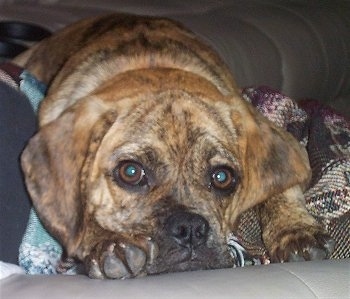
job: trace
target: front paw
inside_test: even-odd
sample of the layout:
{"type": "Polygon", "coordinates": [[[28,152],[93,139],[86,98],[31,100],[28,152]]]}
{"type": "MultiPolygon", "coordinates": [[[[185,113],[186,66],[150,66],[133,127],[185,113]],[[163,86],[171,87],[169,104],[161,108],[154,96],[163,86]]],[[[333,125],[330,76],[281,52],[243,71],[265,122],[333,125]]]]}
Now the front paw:
{"type": "Polygon", "coordinates": [[[147,273],[144,272],[146,265],[152,263],[158,252],[157,245],[149,238],[138,238],[138,245],[129,243],[125,241],[115,240],[106,240],[99,243],[93,248],[90,254],[85,259],[85,265],[87,273],[90,278],[105,279],[103,278],[116,279],[123,279],[145,275],[147,273]]]}
{"type": "Polygon", "coordinates": [[[270,257],[272,262],[288,262],[297,261],[320,260],[329,258],[335,247],[335,242],[330,236],[321,230],[313,228],[306,228],[290,229],[279,233],[276,238],[270,250],[270,257]]]}

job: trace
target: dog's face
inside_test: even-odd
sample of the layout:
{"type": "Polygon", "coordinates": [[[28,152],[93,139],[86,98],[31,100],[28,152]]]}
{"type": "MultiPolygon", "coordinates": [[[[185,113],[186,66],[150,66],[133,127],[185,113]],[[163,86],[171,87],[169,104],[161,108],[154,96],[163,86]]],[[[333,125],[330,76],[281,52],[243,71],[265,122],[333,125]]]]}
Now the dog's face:
{"type": "Polygon", "coordinates": [[[91,95],[78,102],[40,130],[25,150],[22,161],[27,178],[27,184],[35,205],[45,225],[64,246],[69,255],[83,260],[92,255],[102,269],[112,250],[128,267],[128,271],[134,274],[230,267],[234,262],[228,252],[226,239],[240,213],[272,196],[308,179],[308,165],[297,142],[286,133],[271,124],[238,97],[225,97],[214,86],[199,76],[178,70],[155,70],[139,70],[118,76],[101,87],[91,95]],[[125,250],[130,247],[144,250],[145,256],[137,250],[125,250]]]}
{"type": "Polygon", "coordinates": [[[236,153],[237,149],[233,142],[236,130],[232,123],[227,123],[229,115],[216,115],[212,113],[219,108],[198,97],[194,97],[182,91],[167,91],[150,95],[130,110],[121,111],[120,119],[111,126],[101,143],[90,169],[86,184],[88,188],[88,208],[98,224],[108,230],[127,235],[141,234],[152,238],[160,248],[158,258],[149,271],[160,272],[171,269],[182,270],[203,267],[219,267],[232,265],[225,246],[228,229],[225,214],[226,209],[232,202],[239,185],[241,171],[236,153]]]}

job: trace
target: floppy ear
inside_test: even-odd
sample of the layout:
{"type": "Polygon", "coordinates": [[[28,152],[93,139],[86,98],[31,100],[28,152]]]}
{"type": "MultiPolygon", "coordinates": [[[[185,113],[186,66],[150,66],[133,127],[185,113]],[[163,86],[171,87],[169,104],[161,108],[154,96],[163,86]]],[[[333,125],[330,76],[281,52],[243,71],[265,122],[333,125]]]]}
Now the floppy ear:
{"type": "Polygon", "coordinates": [[[47,229],[66,249],[68,254],[73,252],[79,244],[79,238],[82,234],[82,226],[84,215],[84,196],[81,192],[80,180],[84,162],[88,156],[95,154],[102,137],[115,119],[115,113],[107,113],[93,101],[85,100],[83,104],[79,103],[50,123],[42,127],[36,135],[32,138],[22,154],[21,161],[27,187],[38,215],[47,229]]]}
{"type": "Polygon", "coordinates": [[[273,196],[279,194],[293,186],[300,185],[303,189],[308,185],[311,175],[308,157],[306,151],[291,134],[275,125],[257,111],[249,104],[238,104],[238,108],[232,113],[232,117],[234,124],[238,124],[238,140],[242,161],[242,177],[241,186],[242,193],[239,198],[240,202],[240,213],[273,196]]]}

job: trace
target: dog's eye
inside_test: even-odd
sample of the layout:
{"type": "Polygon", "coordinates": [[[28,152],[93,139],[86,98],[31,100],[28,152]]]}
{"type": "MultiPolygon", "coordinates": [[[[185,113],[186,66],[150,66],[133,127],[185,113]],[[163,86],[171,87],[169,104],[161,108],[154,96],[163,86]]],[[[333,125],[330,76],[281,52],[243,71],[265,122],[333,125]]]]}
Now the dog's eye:
{"type": "Polygon", "coordinates": [[[211,174],[211,179],[209,187],[211,188],[215,188],[216,190],[225,192],[229,193],[233,192],[236,186],[237,182],[237,177],[236,173],[231,167],[225,166],[219,166],[212,169],[211,174]]]}
{"type": "Polygon", "coordinates": [[[133,186],[142,186],[146,184],[147,184],[147,182],[144,168],[143,167],[140,163],[133,161],[121,161],[117,166],[114,171],[114,176],[117,182],[124,185],[133,186]]]}

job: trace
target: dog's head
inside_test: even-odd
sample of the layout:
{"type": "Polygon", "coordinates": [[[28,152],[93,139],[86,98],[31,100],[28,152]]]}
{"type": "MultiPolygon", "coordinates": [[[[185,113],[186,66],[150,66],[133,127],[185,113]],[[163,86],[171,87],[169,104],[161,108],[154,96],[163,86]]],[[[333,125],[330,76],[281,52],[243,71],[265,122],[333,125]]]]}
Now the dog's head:
{"type": "Polygon", "coordinates": [[[247,103],[235,96],[224,97],[212,84],[196,75],[177,70],[134,70],[120,75],[102,86],[91,95],[79,101],[52,121],[41,128],[32,139],[21,158],[27,184],[36,209],[45,226],[65,247],[69,255],[84,259],[106,231],[110,237],[116,235],[131,239],[137,236],[151,237],[158,244],[159,252],[147,269],[148,273],[183,270],[228,267],[234,264],[226,246],[226,239],[239,215],[244,211],[274,195],[282,192],[292,186],[305,183],[309,175],[308,162],[299,145],[289,134],[276,127],[260,115],[247,103]]]}

